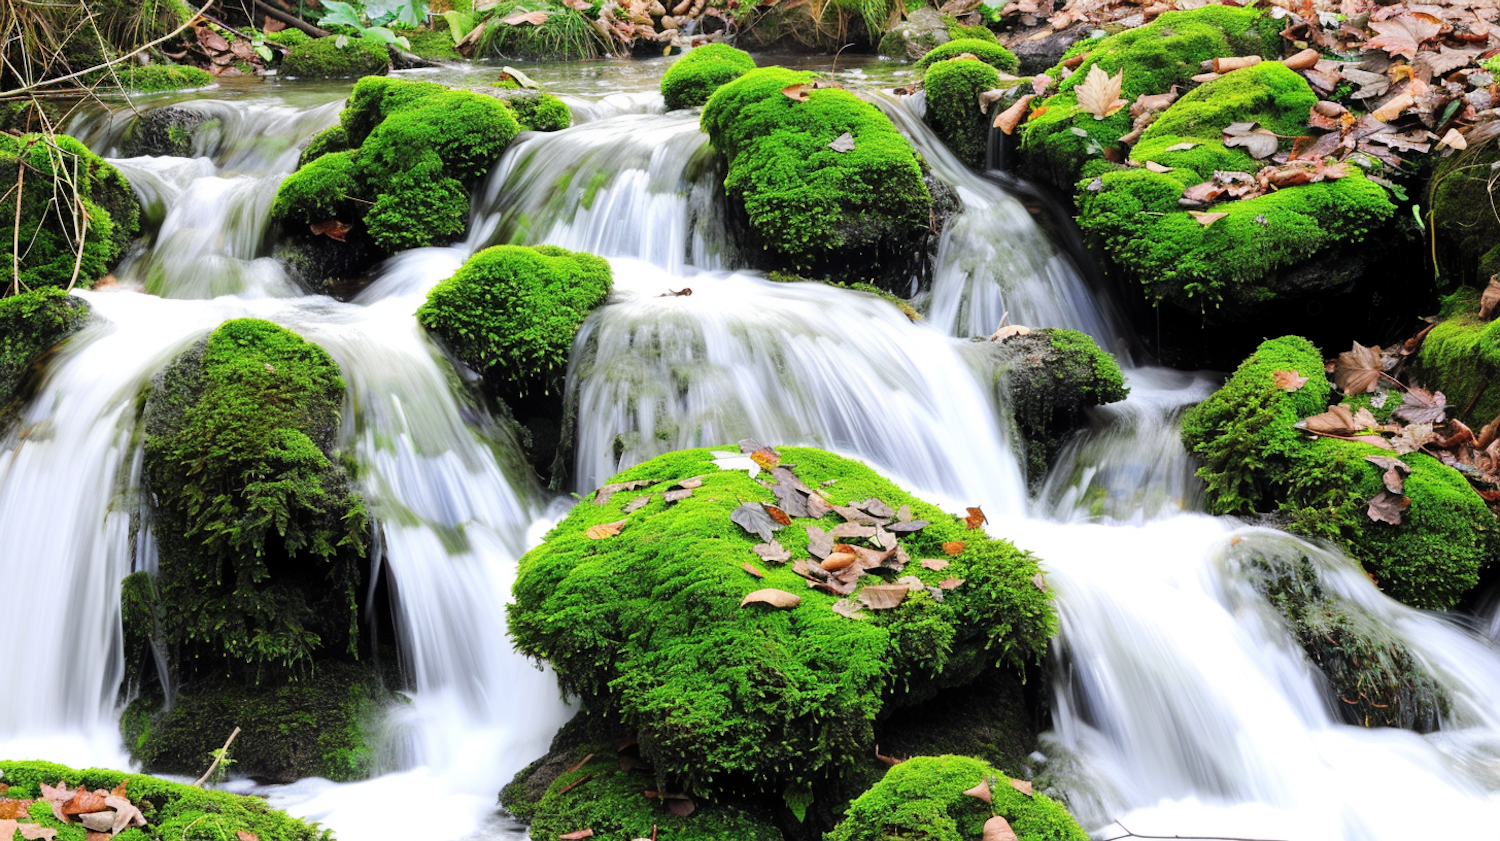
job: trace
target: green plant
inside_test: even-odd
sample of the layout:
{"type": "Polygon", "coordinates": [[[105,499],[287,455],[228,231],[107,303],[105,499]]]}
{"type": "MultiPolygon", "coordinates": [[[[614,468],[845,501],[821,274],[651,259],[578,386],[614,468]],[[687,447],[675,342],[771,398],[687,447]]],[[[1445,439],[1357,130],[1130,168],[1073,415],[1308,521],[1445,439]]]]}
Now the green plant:
{"type": "Polygon", "coordinates": [[[389,71],[390,61],[386,45],[375,39],[359,38],[353,39],[340,35],[331,37],[315,39],[293,46],[281,62],[281,72],[292,78],[319,79],[354,78],[384,74],[389,71]]]}
{"type": "Polygon", "coordinates": [[[83,328],[90,316],[89,306],[82,299],[70,296],[60,289],[53,287],[42,287],[36,290],[0,299],[0,436],[4,436],[6,423],[31,365],[47,351],[68,336],[83,328]]]}
{"type": "Polygon", "coordinates": [[[747,53],[725,44],[707,44],[692,50],[672,64],[663,76],[660,87],[666,106],[670,110],[700,106],[707,102],[712,93],[724,84],[755,68],[754,59],[747,53]]]}
{"type": "Polygon", "coordinates": [[[361,38],[389,45],[398,45],[407,50],[411,49],[410,42],[389,28],[388,24],[399,24],[412,29],[426,22],[427,0],[366,0],[358,5],[340,0],[323,0],[322,5],[326,12],[319,22],[320,26],[333,28],[340,27],[361,38]]]}
{"type": "Polygon", "coordinates": [[[484,31],[479,37],[477,54],[503,59],[536,61],[549,60],[572,61],[595,59],[614,53],[613,44],[598,30],[590,19],[578,9],[548,0],[502,0],[499,4],[488,11],[483,23],[484,31]],[[504,22],[506,16],[545,12],[545,20],[539,24],[510,25],[504,22]]]}
{"type": "Polygon", "coordinates": [[[935,63],[954,58],[966,53],[971,54],[1002,72],[1013,73],[1019,69],[1019,60],[1012,52],[994,42],[981,39],[964,38],[950,41],[934,48],[915,63],[913,68],[924,72],[935,63]]]}

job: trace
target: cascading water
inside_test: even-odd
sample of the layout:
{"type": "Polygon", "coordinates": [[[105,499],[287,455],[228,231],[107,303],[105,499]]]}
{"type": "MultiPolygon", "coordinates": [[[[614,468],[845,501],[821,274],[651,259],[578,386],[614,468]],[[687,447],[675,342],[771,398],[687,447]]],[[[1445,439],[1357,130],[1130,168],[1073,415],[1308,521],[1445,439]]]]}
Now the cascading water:
{"type": "MultiPolygon", "coordinates": [[[[1115,350],[1123,333],[1018,201],[952,160],[905,101],[879,100],[964,204],[940,242],[927,323],[913,324],[876,297],[820,284],[779,284],[738,272],[717,208],[715,163],[690,115],[661,115],[654,94],[616,94],[575,109],[589,120],[565,132],[519,138],[488,181],[466,246],[412,251],[387,262],[375,284],[351,304],[291,295],[278,266],[259,267],[269,193],[295,162],[296,143],[335,118],[329,98],[198,104],[225,122],[189,158],[122,161],[135,186],[165,214],[158,238],[120,272],[121,289],[85,294],[101,319],[60,349],[15,435],[0,445],[0,580],[28,597],[28,611],[0,611],[0,637],[27,651],[0,685],[0,756],[40,756],[79,764],[124,762],[112,718],[119,677],[118,581],[131,566],[130,517],[139,511],[134,402],[139,387],[171,357],[227,317],[270,318],[329,348],[349,383],[343,444],[360,461],[363,490],[383,531],[377,563],[392,582],[403,666],[414,683],[413,702],[392,719],[391,774],[355,785],[308,781],[273,792],[273,802],[325,822],[349,841],[410,835],[387,818],[389,802],[423,803],[423,834],[437,840],[506,833],[489,820],[496,786],[539,753],[566,713],[549,675],[518,659],[504,641],[503,610],[515,557],[547,527],[544,499],[513,470],[510,439],[465,393],[411,316],[425,293],[476,248],[499,240],[591,250],[612,258],[618,292],[581,331],[568,384],[577,412],[578,489],[663,450],[746,438],[829,447],[874,463],[926,497],[986,507],[993,531],[1042,556],[1059,605],[1054,722],[1042,764],[1099,838],[1135,833],[1347,840],[1488,837],[1500,822],[1500,717],[1492,711],[1500,676],[1494,637],[1390,602],[1344,557],[1286,536],[1197,515],[1198,493],[1176,433],[1175,416],[1213,386],[1208,377],[1129,368],[1132,395],[1070,444],[1029,511],[1000,408],[956,343],[991,332],[1005,311],[1019,324],[1081,328],[1115,350]],[[1429,735],[1348,727],[1331,715],[1319,677],[1258,593],[1240,559],[1252,548],[1311,557],[1327,589],[1373,616],[1423,661],[1454,702],[1440,730],[1429,735]]],[[[127,116],[77,125],[95,149],[114,149],[127,116]]]]}

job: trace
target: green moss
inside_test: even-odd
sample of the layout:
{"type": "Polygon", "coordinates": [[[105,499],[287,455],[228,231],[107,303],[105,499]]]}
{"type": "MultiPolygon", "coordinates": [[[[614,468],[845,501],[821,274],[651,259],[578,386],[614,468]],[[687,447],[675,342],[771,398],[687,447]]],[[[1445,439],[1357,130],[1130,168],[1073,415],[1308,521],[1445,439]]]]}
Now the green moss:
{"type": "Polygon", "coordinates": [[[340,123],[345,130],[346,141],[351,148],[358,148],[379,123],[391,114],[405,107],[449,90],[438,83],[387,77],[364,77],[356,83],[344,109],[340,112],[340,123]]]}
{"type": "Polygon", "coordinates": [[[1021,841],[1085,841],[1089,838],[1062,806],[1041,793],[1028,797],[1010,786],[1008,778],[981,760],[959,756],[916,757],[892,767],[882,780],[850,805],[843,821],[826,837],[826,841],[887,841],[891,839],[923,839],[927,841],[969,841],[980,837],[985,821],[996,815],[1005,818],[1021,841]],[[988,780],[992,799],[990,804],[962,792],[988,780]]]}
{"type": "Polygon", "coordinates": [[[1480,322],[1476,310],[1471,310],[1445,319],[1434,326],[1421,345],[1411,378],[1433,390],[1444,392],[1453,411],[1460,412],[1472,405],[1464,420],[1476,431],[1500,415],[1500,321],[1480,322]]]}
{"type": "Polygon", "coordinates": [[[446,24],[439,22],[440,29],[397,29],[397,35],[407,38],[410,45],[410,52],[422,58],[439,61],[459,61],[466,60],[464,56],[457,52],[453,38],[446,24]]]}
{"type": "Polygon", "coordinates": [[[1224,127],[1236,122],[1257,122],[1277,134],[1294,136],[1305,129],[1308,113],[1318,99],[1301,75],[1278,62],[1263,62],[1255,66],[1232,72],[1192,90],[1175,102],[1143,132],[1142,140],[1169,135],[1191,138],[1218,139],[1224,127]]]}
{"type": "MultiPolygon", "coordinates": [[[[43,783],[72,789],[81,786],[91,790],[111,790],[124,783],[127,797],[141,810],[148,823],[144,828],[128,830],[117,837],[131,841],[223,841],[241,831],[252,834],[262,841],[334,841],[331,833],[270,808],[262,798],[203,789],[143,775],[98,769],[78,770],[42,761],[0,761],[0,769],[10,797],[37,798],[43,783]]],[[[32,805],[31,815],[38,823],[57,830],[60,841],[83,841],[82,827],[75,823],[66,825],[55,819],[47,802],[32,805]]]]}
{"type": "Polygon", "coordinates": [[[1125,108],[1102,120],[1079,109],[1074,89],[1095,65],[1112,76],[1123,71],[1121,97],[1132,102],[1140,95],[1165,93],[1175,85],[1185,85],[1199,70],[1200,63],[1210,58],[1261,52],[1264,46],[1256,24],[1261,13],[1253,9],[1210,5],[1197,10],[1164,13],[1150,23],[1095,41],[1082,42],[1069,51],[1064,60],[1080,54],[1087,55],[1065,80],[1061,64],[1048,71],[1053,78],[1060,79],[1059,92],[1042,103],[1047,110],[1023,124],[1020,138],[1024,165],[1031,176],[1049,180],[1060,186],[1073,184],[1082,174],[1086,161],[1101,157],[1104,148],[1115,145],[1132,127],[1132,119],[1125,108]]]}
{"type": "Polygon", "coordinates": [[[201,773],[233,728],[242,728],[231,749],[235,771],[263,780],[286,783],[313,776],[342,781],[365,778],[374,770],[374,739],[381,707],[391,699],[374,672],[359,666],[332,662],[321,664],[313,676],[293,683],[259,688],[221,680],[197,681],[174,697],[171,709],[164,709],[159,692],[146,693],[132,702],[121,718],[122,733],[133,759],[154,772],[195,776],[201,773]]]}
{"type": "Polygon", "coordinates": [[[914,69],[925,72],[929,67],[938,62],[954,58],[966,53],[971,54],[1000,71],[1013,74],[1019,69],[1019,60],[1011,51],[998,45],[992,38],[991,40],[972,38],[959,38],[938,46],[928,52],[914,64],[914,69]]]}
{"type": "Polygon", "coordinates": [[[1500,178],[1500,144],[1492,140],[1444,160],[1437,166],[1428,190],[1427,203],[1431,211],[1431,227],[1436,237],[1440,260],[1446,273],[1461,281],[1483,285],[1500,267],[1494,250],[1500,239],[1500,202],[1497,202],[1495,184],[1500,178]]]}
{"type": "Polygon", "coordinates": [[[337,124],[315,134],[299,156],[298,167],[302,169],[312,162],[330,153],[347,151],[349,147],[347,133],[342,124],[337,124]]]}
{"type": "Polygon", "coordinates": [[[179,670],[273,678],[306,672],[315,656],[357,652],[358,596],[369,535],[365,508],[335,450],[344,385],[334,361],[320,348],[269,322],[244,319],[226,322],[172,364],[152,385],[145,413],[145,481],[154,501],[155,530],[161,550],[159,580],[165,640],[173,646],[179,670]]]}
{"type": "Polygon", "coordinates": [[[311,42],[313,38],[300,30],[293,27],[289,27],[275,32],[262,32],[260,37],[269,42],[290,48],[311,42]]]}
{"type": "MultiPolygon", "coordinates": [[[[950,576],[965,580],[938,602],[926,591],[912,593],[898,608],[851,620],[831,611],[836,597],[810,588],[787,564],[764,564],[751,549],[757,541],[732,522],[729,514],[744,501],[775,503],[773,494],[742,470],[717,470],[707,449],[658,456],[610,481],[649,481],[649,487],[616,494],[602,504],[584,500],[520,565],[508,622],[519,651],[552,664],[564,689],[588,708],[637,730],[642,756],[661,778],[699,794],[769,792],[833,777],[871,755],[873,721],[885,710],[928,698],[942,687],[966,684],[997,666],[1018,669],[1041,658],[1056,624],[1047,596],[1029,583],[1038,570],[1033,556],[966,528],[961,521],[906,494],[861,464],[816,450],[786,448],[780,456],[810,488],[824,487],[837,504],[877,497],[931,523],[901,542],[912,559],[941,556],[943,542],[964,541],[965,547],[940,574],[911,563],[902,571],[932,586],[950,576]],[[786,611],[739,605],[744,595],[765,587],[800,594],[800,605],[786,611]],[[690,476],[703,479],[690,498],[668,506],[661,493],[690,476]],[[585,534],[590,526],[616,521],[625,523],[619,536],[591,541],[585,534]],[[651,502],[627,516],[621,509],[639,495],[651,502]],[[763,581],[746,574],[745,562],[764,570],[763,581]]],[[[777,540],[796,558],[807,557],[806,519],[777,532],[777,540]]]]}
{"type": "Polygon", "coordinates": [[[847,91],[831,88],[812,90],[804,103],[795,101],[781,93],[788,86],[811,82],[812,75],[780,68],[760,68],[718,89],[703,109],[702,124],[715,148],[729,159],[725,191],[745,212],[753,241],[765,250],[768,261],[804,274],[832,276],[843,280],[864,280],[873,269],[904,271],[927,232],[932,202],[916,154],[884,114],[847,91]],[[846,133],[853,137],[854,150],[837,152],[828,145],[846,133]]]}
{"type": "Polygon", "coordinates": [[[50,349],[69,336],[83,328],[90,316],[89,306],[82,299],[73,297],[54,287],[43,287],[34,291],[0,299],[0,438],[11,415],[18,406],[18,398],[31,366],[50,349]]]}
{"type": "Polygon", "coordinates": [[[981,168],[985,163],[990,125],[987,115],[978,108],[978,95],[999,85],[999,73],[989,65],[974,59],[949,59],[932,64],[925,73],[926,109],[925,120],[960,160],[972,167],[981,168]]]}
{"type": "Polygon", "coordinates": [[[670,66],[661,79],[661,91],[668,110],[702,106],[718,88],[755,68],[755,61],[748,53],[725,44],[714,43],[693,49],[670,66]]]}
{"type": "Polygon", "coordinates": [[[215,83],[213,75],[200,68],[188,66],[152,64],[154,65],[128,65],[117,71],[121,86],[126,90],[138,92],[154,92],[206,87],[215,83]]]}
{"type": "Polygon", "coordinates": [[[569,127],[572,123],[571,111],[566,104],[555,96],[545,93],[539,93],[534,95],[520,95],[501,100],[510,108],[521,129],[546,132],[558,131],[569,127]]]}
{"type": "Polygon", "coordinates": [[[67,288],[77,269],[77,287],[88,288],[110,271],[125,254],[131,241],[139,232],[139,203],[128,183],[117,170],[72,137],[56,134],[51,140],[41,134],[0,135],[0,182],[9,185],[24,184],[18,223],[15,193],[0,205],[0,229],[19,234],[22,249],[18,275],[23,289],[51,286],[67,288]],[[73,247],[77,229],[72,208],[75,194],[88,218],[81,256],[73,247]],[[75,170],[80,176],[75,187],[68,185],[75,170]]]}
{"type": "Polygon", "coordinates": [[[280,64],[280,72],[289,77],[299,79],[325,79],[356,78],[389,73],[390,66],[388,49],[383,43],[372,40],[339,36],[319,38],[292,46],[280,64]]]}
{"type": "Polygon", "coordinates": [[[326,153],[314,159],[283,181],[273,202],[272,214],[275,218],[296,220],[309,223],[357,217],[361,205],[363,190],[357,174],[357,153],[350,151],[326,153]]]}
{"type": "Polygon", "coordinates": [[[489,24],[480,38],[477,54],[485,57],[529,61],[579,61],[600,58],[613,53],[613,47],[583,12],[550,0],[503,0],[486,13],[489,24]],[[548,15],[541,25],[510,25],[502,23],[503,18],[516,13],[527,13],[543,10],[548,15]]]}
{"type": "Polygon", "coordinates": [[[388,253],[458,240],[468,225],[469,194],[461,182],[451,178],[443,178],[381,194],[371,207],[365,218],[367,230],[377,246],[388,253]]]}
{"type": "Polygon", "coordinates": [[[529,247],[504,245],[488,248],[468,259],[455,275],[434,287],[416,314],[424,326],[438,335],[452,352],[476,370],[509,382],[513,393],[560,391],[574,337],[587,315],[607,298],[613,282],[608,262],[589,254],[575,253],[551,246],[529,247]]]}
{"type": "Polygon", "coordinates": [[[949,25],[947,31],[950,38],[954,40],[977,40],[995,44],[1000,43],[994,32],[983,26],[971,26],[959,24],[956,18],[951,16],[944,16],[949,25]]]}

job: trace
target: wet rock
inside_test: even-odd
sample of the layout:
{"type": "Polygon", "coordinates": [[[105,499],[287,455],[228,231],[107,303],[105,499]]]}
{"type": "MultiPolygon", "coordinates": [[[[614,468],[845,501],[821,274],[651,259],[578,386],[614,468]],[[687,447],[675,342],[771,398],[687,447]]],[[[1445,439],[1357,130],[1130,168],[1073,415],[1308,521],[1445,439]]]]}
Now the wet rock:
{"type": "Polygon", "coordinates": [[[881,55],[896,59],[915,61],[934,48],[951,40],[948,30],[949,24],[937,10],[930,6],[923,6],[909,13],[906,18],[888,31],[879,42],[878,51],[881,55]]]}
{"type": "Polygon", "coordinates": [[[142,113],[127,129],[121,144],[121,155],[126,157],[152,156],[193,157],[193,134],[204,125],[215,120],[205,113],[180,106],[167,106],[142,113]]]}

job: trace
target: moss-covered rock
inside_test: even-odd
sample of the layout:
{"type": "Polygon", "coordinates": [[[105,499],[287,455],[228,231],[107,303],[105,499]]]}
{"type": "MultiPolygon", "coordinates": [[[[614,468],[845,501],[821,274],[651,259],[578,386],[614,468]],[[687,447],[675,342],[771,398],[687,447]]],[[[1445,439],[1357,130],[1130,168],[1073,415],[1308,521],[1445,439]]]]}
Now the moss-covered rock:
{"type": "Polygon", "coordinates": [[[14,232],[19,224],[20,240],[26,244],[19,263],[19,278],[23,289],[50,286],[68,288],[76,273],[76,285],[86,289],[110,271],[125,254],[140,229],[140,204],[128,183],[118,171],[71,136],[30,134],[17,136],[0,134],[0,182],[9,185],[24,184],[17,221],[17,205],[14,195],[0,204],[0,229],[14,232]],[[81,257],[73,246],[79,232],[73,201],[75,195],[87,218],[81,257]],[[75,171],[80,175],[75,186],[69,186],[75,171]]]}
{"type": "Polygon", "coordinates": [[[991,66],[976,59],[967,58],[944,60],[931,65],[924,75],[926,102],[925,120],[960,160],[972,167],[979,168],[985,164],[990,125],[987,115],[978,108],[978,94],[997,87],[1000,81],[998,72],[991,66]]]}
{"type": "Polygon", "coordinates": [[[573,118],[571,111],[565,103],[554,95],[542,92],[529,91],[524,95],[513,96],[505,100],[510,107],[520,127],[525,130],[546,132],[559,131],[572,125],[573,118]]]}
{"type": "Polygon", "coordinates": [[[777,68],[763,68],[751,71],[717,90],[704,108],[701,122],[713,145],[729,162],[724,188],[746,217],[752,252],[759,251],[770,268],[788,268],[805,275],[858,280],[911,275],[929,224],[932,202],[918,157],[886,116],[851,93],[835,88],[810,89],[806,101],[797,101],[781,93],[785,87],[813,82],[812,74],[777,68]],[[839,151],[829,146],[846,133],[853,138],[853,150],[839,151]]]}
{"type": "Polygon", "coordinates": [[[1483,285],[1492,276],[1500,272],[1500,217],[1497,213],[1496,182],[1500,172],[1500,141],[1492,140],[1443,160],[1436,168],[1428,189],[1427,205],[1431,210],[1431,226],[1444,272],[1463,282],[1483,285]]]}
{"type": "MultiPolygon", "coordinates": [[[[1036,559],[908,495],[864,466],[817,450],[785,448],[778,457],[796,473],[772,472],[784,484],[823,489],[837,505],[876,498],[929,524],[899,540],[911,563],[882,573],[914,587],[897,607],[850,618],[831,610],[840,597],[811,587],[788,563],[766,563],[751,548],[758,542],[730,518],[740,504],[775,504],[778,497],[742,470],[717,470],[707,449],[664,455],[616,476],[612,483],[641,483],[638,487],[583,502],[521,563],[508,623],[519,650],[553,665],[564,689],[591,710],[636,730],[642,757],[665,785],[699,794],[779,792],[833,778],[872,755],[873,721],[884,712],[929,698],[942,688],[970,683],[997,667],[1019,669],[1042,658],[1056,622],[1047,595],[1031,584],[1036,559]],[[766,587],[801,596],[798,605],[784,611],[740,600],[766,587]],[[662,494],[688,478],[694,486],[691,497],[668,504],[662,494]],[[589,528],[620,523],[619,535],[591,540],[589,528]],[[943,558],[951,563],[939,571],[915,563],[920,558],[943,558]],[[762,570],[763,580],[746,572],[746,563],[762,570]],[[951,589],[930,590],[947,578],[951,589]]],[[[810,525],[832,530],[841,517],[799,517],[774,535],[792,559],[809,557],[810,525]]],[[[877,585],[881,576],[867,572],[856,584],[877,585]]]]}
{"type": "MultiPolygon", "coordinates": [[[[139,774],[100,769],[79,770],[43,761],[0,761],[0,782],[10,787],[4,796],[16,799],[38,799],[41,785],[111,791],[123,784],[126,797],[140,809],[148,824],[144,827],[127,829],[118,836],[127,841],[222,841],[244,831],[263,841],[334,841],[331,832],[271,809],[263,798],[204,789],[139,774]]],[[[56,831],[59,841],[84,841],[84,828],[76,822],[64,824],[53,817],[50,804],[40,801],[31,805],[30,820],[56,831]]]]}
{"type": "Polygon", "coordinates": [[[915,61],[936,47],[946,43],[954,37],[950,32],[950,23],[936,8],[924,4],[908,12],[905,18],[887,30],[878,43],[877,52],[881,55],[894,59],[915,61]]]}
{"type": "Polygon", "coordinates": [[[1015,55],[1009,50],[999,45],[993,39],[987,40],[980,38],[959,38],[940,45],[926,53],[914,64],[914,69],[924,72],[936,63],[969,54],[1003,72],[1013,73],[1018,69],[1019,63],[1015,55]]]}
{"type": "Polygon", "coordinates": [[[158,156],[192,157],[194,149],[193,135],[201,128],[218,121],[207,113],[193,109],[174,105],[154,109],[140,114],[132,121],[123,134],[121,142],[121,153],[123,157],[158,156]]]}
{"type": "Polygon", "coordinates": [[[1476,302],[1469,298],[1458,310],[1435,325],[1423,341],[1410,378],[1435,391],[1440,391],[1447,397],[1451,412],[1468,412],[1462,419],[1477,431],[1500,415],[1500,321],[1485,322],[1478,319],[1476,302]]]}
{"type": "Polygon", "coordinates": [[[90,317],[90,309],[86,302],[53,287],[43,288],[13,296],[0,298],[0,438],[17,408],[24,384],[32,365],[49,350],[84,326],[90,317]]]}
{"type": "Polygon", "coordinates": [[[1182,440],[1202,464],[1197,473],[1204,481],[1210,511],[1222,514],[1283,513],[1295,531],[1333,539],[1346,548],[1391,596],[1419,608],[1450,608],[1478,582],[1479,571],[1489,564],[1497,547],[1495,518],[1460,473],[1423,452],[1399,457],[1410,468],[1403,493],[1412,500],[1400,526],[1371,520],[1366,514],[1367,503],[1381,491],[1383,470],[1366,460],[1366,456],[1389,456],[1392,452],[1364,442],[1308,437],[1293,426],[1299,420],[1327,409],[1330,391],[1318,350],[1301,337],[1286,337],[1264,342],[1219,391],[1184,415],[1182,440]],[[1272,378],[1277,370],[1297,372],[1309,381],[1291,393],[1276,387],[1272,378]]]}
{"type": "Polygon", "coordinates": [[[667,109],[672,110],[702,106],[718,88],[754,69],[756,65],[749,53],[724,44],[708,44],[692,50],[672,64],[663,76],[660,87],[667,109]]]}
{"type": "Polygon", "coordinates": [[[344,386],[338,367],[324,350],[269,322],[245,319],[226,322],[154,379],[145,408],[145,484],[153,499],[154,531],[160,548],[159,583],[165,641],[174,648],[174,667],[186,674],[226,675],[272,680],[305,673],[316,658],[357,654],[358,603],[369,536],[366,511],[335,448],[344,386]]]}
{"type": "Polygon", "coordinates": [[[122,734],[133,759],[152,772],[197,776],[212,759],[212,753],[236,727],[242,728],[231,749],[235,771],[266,781],[287,783],[315,775],[340,782],[368,777],[374,767],[373,735],[377,732],[381,707],[393,700],[373,671],[357,665],[332,662],[320,664],[313,675],[293,683],[258,687],[228,680],[194,681],[174,697],[171,709],[164,709],[160,691],[149,691],[134,699],[121,716],[122,734]]]}
{"type": "Polygon", "coordinates": [[[313,39],[294,45],[281,60],[279,72],[293,79],[337,79],[384,75],[390,71],[390,60],[387,46],[375,40],[340,36],[313,39]]]}
{"type": "Polygon", "coordinates": [[[981,760],[966,756],[915,757],[891,768],[882,780],[850,805],[843,821],[825,837],[827,841],[882,841],[912,838],[927,841],[971,841],[981,836],[985,822],[995,815],[1006,819],[1020,841],[1085,841],[1089,837],[1060,804],[1040,793],[1029,797],[1011,786],[1009,778],[981,760]],[[987,803],[963,792],[983,782],[988,782],[993,802],[987,803]]]}
{"type": "Polygon", "coordinates": [[[348,135],[342,124],[335,124],[315,134],[308,142],[299,156],[298,167],[302,168],[321,157],[330,153],[349,151],[348,135]]]}
{"type": "Polygon", "coordinates": [[[207,87],[215,84],[214,76],[199,67],[164,64],[138,65],[129,64],[116,71],[121,87],[128,91],[143,93],[171,91],[207,87]]]}

